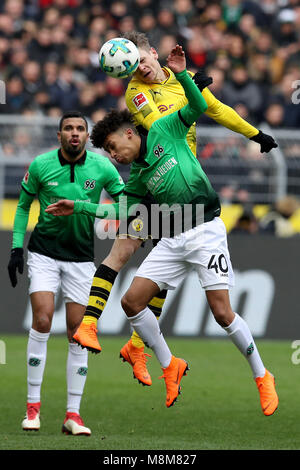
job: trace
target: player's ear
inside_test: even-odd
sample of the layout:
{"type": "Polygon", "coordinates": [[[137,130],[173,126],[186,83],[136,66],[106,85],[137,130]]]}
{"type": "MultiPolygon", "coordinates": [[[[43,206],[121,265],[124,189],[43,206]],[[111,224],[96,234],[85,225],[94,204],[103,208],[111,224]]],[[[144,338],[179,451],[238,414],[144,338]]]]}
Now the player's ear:
{"type": "Polygon", "coordinates": [[[57,131],[57,137],[59,142],[61,142],[61,132],[59,131],[57,131]]]}
{"type": "Polygon", "coordinates": [[[151,47],[150,52],[151,50],[152,56],[155,58],[153,59],[158,59],[158,53],[154,47],[151,47]]]}
{"type": "Polygon", "coordinates": [[[126,130],[126,134],[128,138],[131,138],[134,134],[134,130],[131,128],[127,128],[126,130]]]}

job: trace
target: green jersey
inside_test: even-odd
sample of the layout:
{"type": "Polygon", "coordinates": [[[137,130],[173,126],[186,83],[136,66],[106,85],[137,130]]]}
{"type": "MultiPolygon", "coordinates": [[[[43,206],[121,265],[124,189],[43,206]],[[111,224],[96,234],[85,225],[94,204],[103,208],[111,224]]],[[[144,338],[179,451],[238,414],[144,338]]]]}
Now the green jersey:
{"type": "Polygon", "coordinates": [[[38,221],[31,235],[28,246],[29,251],[36,252],[59,260],[83,262],[94,260],[94,216],[84,217],[75,214],[69,217],[56,217],[44,212],[47,206],[61,199],[69,199],[77,201],[86,201],[95,204],[99,203],[101,193],[104,188],[116,201],[123,190],[124,184],[117,170],[108,158],[87,150],[80,159],[71,163],[64,159],[59,148],[41,155],[37,156],[31,164],[22,182],[22,188],[15,218],[13,234],[13,248],[22,247],[26,230],[30,208],[33,199],[37,195],[40,205],[40,211],[38,221]]]}
{"type": "MultiPolygon", "coordinates": [[[[190,127],[207,107],[201,93],[186,71],[176,74],[185,91],[188,102],[182,109],[160,119],[153,123],[146,138],[141,137],[141,148],[139,158],[132,163],[130,176],[123,192],[127,197],[127,205],[130,207],[141,201],[148,191],[153,195],[155,200],[160,204],[164,203],[170,206],[176,204],[183,206],[187,204],[192,206],[193,210],[201,204],[204,210],[204,216],[203,221],[207,222],[220,215],[220,203],[219,198],[203,170],[199,162],[191,151],[186,140],[186,135],[190,127]]],[[[114,218],[114,209],[119,218],[127,217],[122,212],[122,205],[113,204],[108,212],[103,205],[94,206],[93,204],[75,203],[74,212],[89,214],[93,213],[98,217],[114,218]]]]}

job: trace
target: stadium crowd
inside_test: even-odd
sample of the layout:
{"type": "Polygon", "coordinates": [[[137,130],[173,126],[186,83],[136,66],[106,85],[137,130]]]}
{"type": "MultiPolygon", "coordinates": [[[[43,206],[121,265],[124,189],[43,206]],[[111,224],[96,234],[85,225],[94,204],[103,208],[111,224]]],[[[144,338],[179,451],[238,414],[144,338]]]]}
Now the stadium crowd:
{"type": "MultiPolygon", "coordinates": [[[[151,0],[5,0],[0,5],[0,77],[6,83],[6,104],[1,106],[2,113],[41,114],[57,117],[64,111],[73,108],[79,109],[95,122],[111,107],[124,108],[124,91],[128,81],[105,76],[99,69],[98,54],[101,45],[109,38],[119,36],[124,32],[135,29],[146,33],[151,44],[158,50],[162,65],[173,44],[177,42],[183,45],[186,51],[189,70],[203,68],[215,79],[210,89],[222,101],[237,110],[240,115],[255,125],[265,119],[272,127],[298,128],[300,121],[300,107],[293,104],[291,97],[295,90],[292,86],[300,77],[300,0],[228,0],[218,1],[196,0],[166,0],[159,2],[151,0]]],[[[210,119],[203,117],[204,124],[213,124],[210,119]]]]}
{"type": "MultiPolygon", "coordinates": [[[[300,105],[294,104],[300,97],[300,0],[163,0],[159,2],[152,0],[3,0],[0,5],[0,80],[4,81],[6,89],[6,103],[1,105],[1,114],[15,114],[27,116],[48,116],[57,119],[68,109],[78,109],[93,123],[101,119],[110,108],[124,109],[126,105],[124,95],[129,80],[109,77],[100,70],[98,55],[100,48],[104,42],[127,31],[136,30],[144,32],[158,52],[160,62],[163,66],[171,49],[178,41],[185,49],[188,68],[193,71],[203,69],[214,79],[210,89],[219,100],[235,109],[248,122],[259,128],[263,121],[272,128],[298,129],[300,124],[300,105]]],[[[269,166],[253,142],[242,142],[237,136],[231,135],[220,143],[201,138],[198,156],[204,169],[210,176],[224,204],[237,202],[242,204],[267,203],[269,166]],[[228,175],[225,184],[221,175],[228,175]]],[[[1,144],[2,155],[32,158],[38,147],[40,152],[55,137],[40,130],[33,136],[22,126],[16,126],[9,139],[3,138],[1,144]]],[[[289,176],[298,181],[300,146],[296,143],[283,148],[287,160],[289,176]]],[[[6,196],[14,197],[16,180],[23,170],[13,166],[6,171],[6,196]]],[[[203,114],[198,122],[203,125],[215,125],[215,121],[203,114]]],[[[118,164],[118,169],[126,182],[129,172],[118,164]]],[[[288,187],[289,193],[298,195],[299,187],[288,187]]]]}

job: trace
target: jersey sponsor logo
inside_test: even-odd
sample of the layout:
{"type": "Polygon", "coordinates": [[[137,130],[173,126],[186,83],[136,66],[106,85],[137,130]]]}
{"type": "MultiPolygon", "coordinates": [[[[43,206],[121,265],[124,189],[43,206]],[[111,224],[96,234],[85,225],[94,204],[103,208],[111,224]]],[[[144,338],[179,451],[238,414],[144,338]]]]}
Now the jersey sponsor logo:
{"type": "Polygon", "coordinates": [[[48,182],[48,185],[51,186],[58,186],[58,182],[48,182]]]}
{"type": "Polygon", "coordinates": [[[23,182],[27,184],[29,179],[29,172],[27,171],[24,176],[23,181],[23,182]]]}
{"type": "Polygon", "coordinates": [[[142,93],[140,93],[136,95],[132,100],[135,106],[138,111],[143,108],[147,103],[148,105],[148,100],[144,94],[142,93]]]}
{"type": "Polygon", "coordinates": [[[153,191],[157,190],[158,186],[163,183],[164,179],[163,176],[175,166],[178,164],[177,160],[173,157],[168,160],[168,161],[164,162],[161,166],[159,166],[155,172],[150,178],[147,182],[146,184],[149,191],[153,191]]]}
{"type": "Polygon", "coordinates": [[[96,184],[96,180],[92,179],[89,179],[84,182],[84,189],[85,189],[88,190],[86,189],[92,190],[90,189],[95,189],[96,184]]]}
{"type": "Polygon", "coordinates": [[[161,113],[165,112],[172,108],[174,105],[173,103],[169,105],[170,106],[163,104],[159,105],[158,108],[160,112],[161,113]]]}

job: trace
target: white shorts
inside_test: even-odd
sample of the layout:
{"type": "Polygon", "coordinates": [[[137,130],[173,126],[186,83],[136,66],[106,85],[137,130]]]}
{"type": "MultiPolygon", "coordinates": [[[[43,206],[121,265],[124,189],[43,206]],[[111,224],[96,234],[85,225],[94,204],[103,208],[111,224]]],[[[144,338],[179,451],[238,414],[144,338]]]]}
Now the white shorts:
{"type": "Polygon", "coordinates": [[[28,251],[28,258],[27,262],[28,268],[28,274],[30,282],[29,289],[29,295],[34,292],[45,291],[52,292],[56,295],[61,287],[63,297],[66,302],[74,302],[83,305],[87,305],[92,281],[96,268],[93,262],[71,262],[56,260],[40,254],[28,251]]]}
{"type": "Polygon", "coordinates": [[[175,289],[183,280],[189,271],[194,270],[197,272],[202,287],[206,290],[227,289],[234,284],[234,275],[227,244],[227,235],[225,225],[219,216],[211,221],[200,225],[192,229],[178,235],[173,238],[162,238],[157,245],[149,254],[136,272],[135,276],[147,278],[151,280],[157,284],[161,290],[166,289],[175,289]]]}

